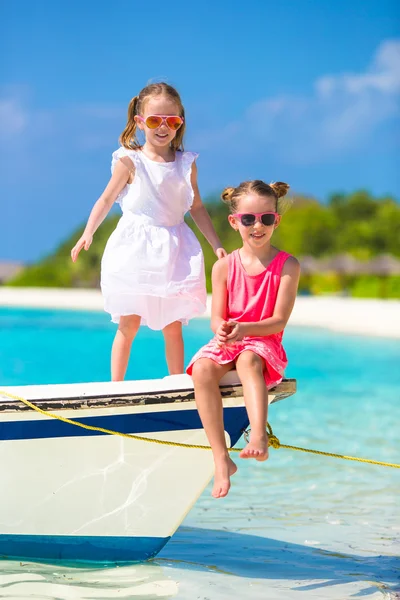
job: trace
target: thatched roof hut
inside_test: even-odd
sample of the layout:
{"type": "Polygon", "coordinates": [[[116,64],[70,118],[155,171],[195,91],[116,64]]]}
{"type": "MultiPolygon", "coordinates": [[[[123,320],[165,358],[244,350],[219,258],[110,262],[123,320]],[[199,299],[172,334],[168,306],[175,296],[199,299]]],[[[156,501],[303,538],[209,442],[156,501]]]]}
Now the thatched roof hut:
{"type": "Polygon", "coordinates": [[[317,259],[312,256],[304,256],[299,259],[302,274],[307,274],[307,275],[320,272],[320,263],[317,259]]]}
{"type": "Polygon", "coordinates": [[[330,257],[325,260],[321,261],[320,268],[320,272],[324,272],[333,271],[333,272],[345,275],[354,275],[363,272],[363,268],[362,263],[349,254],[343,254],[330,257]]]}
{"type": "Polygon", "coordinates": [[[382,254],[369,261],[364,267],[364,272],[369,274],[373,274],[381,276],[398,275],[400,274],[400,260],[395,257],[391,255],[386,254],[382,254]]]}
{"type": "Polygon", "coordinates": [[[1,262],[0,260],[0,285],[4,284],[9,280],[13,278],[19,272],[23,269],[24,264],[17,262],[10,262],[12,261],[6,262],[7,261],[1,262]]]}

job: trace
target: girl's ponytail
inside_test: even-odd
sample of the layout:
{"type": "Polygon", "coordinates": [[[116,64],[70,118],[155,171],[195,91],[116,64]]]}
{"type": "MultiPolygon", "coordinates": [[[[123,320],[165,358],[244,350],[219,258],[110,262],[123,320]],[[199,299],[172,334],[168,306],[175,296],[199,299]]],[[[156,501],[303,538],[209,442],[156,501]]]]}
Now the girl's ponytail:
{"type": "Polygon", "coordinates": [[[138,113],[138,106],[139,96],[134,96],[131,100],[128,107],[128,114],[127,123],[125,128],[121,134],[119,139],[120,145],[128,149],[136,149],[140,147],[140,145],[137,139],[136,134],[137,125],[136,124],[135,117],[138,113]]]}
{"type": "Polygon", "coordinates": [[[287,183],[281,182],[273,182],[269,184],[270,186],[274,191],[278,199],[283,197],[287,194],[290,187],[287,183]]]}
{"type": "Polygon", "coordinates": [[[232,203],[232,199],[235,192],[235,188],[233,187],[228,187],[224,189],[221,195],[221,200],[227,204],[231,204],[232,203]]]}
{"type": "Polygon", "coordinates": [[[281,182],[273,182],[269,184],[272,189],[277,197],[276,206],[276,210],[279,214],[283,215],[290,207],[293,203],[293,198],[289,198],[285,197],[289,191],[290,187],[287,183],[281,182]]]}

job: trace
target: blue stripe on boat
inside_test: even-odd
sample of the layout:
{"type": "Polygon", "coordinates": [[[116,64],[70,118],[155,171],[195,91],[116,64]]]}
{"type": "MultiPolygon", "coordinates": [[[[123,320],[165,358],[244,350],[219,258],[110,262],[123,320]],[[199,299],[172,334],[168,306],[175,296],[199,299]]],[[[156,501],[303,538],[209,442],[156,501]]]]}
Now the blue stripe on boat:
{"type": "MultiPolygon", "coordinates": [[[[201,429],[202,425],[196,409],[154,412],[154,407],[152,412],[131,414],[108,415],[80,418],[74,420],[89,425],[126,433],[138,434],[146,432],[153,432],[180,431],[190,429],[201,429]]],[[[20,440],[65,437],[80,437],[102,435],[108,435],[101,432],[88,430],[54,419],[45,419],[41,420],[24,420],[0,422],[0,440],[20,440]]],[[[248,426],[248,419],[245,407],[231,407],[224,409],[224,417],[225,429],[229,434],[233,446],[241,436],[243,431],[248,426]]]]}
{"type": "Polygon", "coordinates": [[[72,536],[32,535],[0,535],[0,559],[18,559],[39,561],[44,560],[63,560],[93,562],[103,562],[144,561],[156,556],[171,537],[136,537],[114,536],[72,536]]]}

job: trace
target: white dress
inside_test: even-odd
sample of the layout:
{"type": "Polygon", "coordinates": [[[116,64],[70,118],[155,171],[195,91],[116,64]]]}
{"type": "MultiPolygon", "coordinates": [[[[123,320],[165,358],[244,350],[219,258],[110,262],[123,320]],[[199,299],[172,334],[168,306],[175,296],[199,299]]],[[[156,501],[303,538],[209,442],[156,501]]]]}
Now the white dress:
{"type": "Polygon", "coordinates": [[[112,321],[118,323],[122,315],[139,315],[142,319],[140,323],[158,331],[174,321],[184,322],[203,313],[206,308],[206,294],[203,253],[196,236],[184,221],[184,216],[192,206],[193,192],[190,180],[191,167],[198,154],[190,152],[176,152],[175,162],[159,163],[150,159],[140,150],[136,151],[119,148],[112,156],[111,171],[120,157],[127,156],[133,161],[135,170],[133,183],[126,185],[116,200],[121,206],[123,214],[107,243],[102,259],[101,282],[105,310],[111,314],[112,321]]]}

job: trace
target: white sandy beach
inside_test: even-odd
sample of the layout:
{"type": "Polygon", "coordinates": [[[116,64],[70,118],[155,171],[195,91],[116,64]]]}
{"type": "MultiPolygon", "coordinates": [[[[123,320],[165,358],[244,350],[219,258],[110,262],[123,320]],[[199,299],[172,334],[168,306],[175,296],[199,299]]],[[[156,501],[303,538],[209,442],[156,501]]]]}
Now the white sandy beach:
{"type": "MultiPolygon", "coordinates": [[[[343,332],[364,335],[400,338],[400,301],[394,300],[376,300],[326,296],[298,296],[289,325],[316,327],[320,327],[343,332]]],[[[30,288],[0,287],[0,306],[19,307],[53,308],[77,310],[91,310],[100,311],[104,309],[100,290],[86,289],[30,288]]],[[[206,317],[210,315],[210,299],[209,295],[206,317]]]]}

